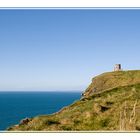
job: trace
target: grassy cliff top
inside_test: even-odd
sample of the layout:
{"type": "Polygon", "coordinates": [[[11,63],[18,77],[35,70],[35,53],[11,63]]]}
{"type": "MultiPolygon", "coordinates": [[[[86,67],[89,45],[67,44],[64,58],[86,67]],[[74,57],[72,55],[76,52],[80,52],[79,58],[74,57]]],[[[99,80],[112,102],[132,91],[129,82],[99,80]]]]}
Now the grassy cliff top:
{"type": "Polygon", "coordinates": [[[118,72],[111,72],[102,74],[94,78],[91,85],[87,89],[85,93],[91,88],[91,92],[86,97],[81,99],[82,100],[77,101],[71,105],[64,108],[58,112],[51,115],[47,115],[39,116],[32,118],[30,118],[30,121],[26,123],[13,126],[7,130],[18,131],[65,131],[78,131],[99,130],[97,131],[105,130],[112,131],[117,130],[126,131],[124,130],[132,131],[136,131],[140,130],[140,71],[120,71],[118,72]],[[96,92],[92,89],[96,87],[97,88],[96,92]]]}
{"type": "Polygon", "coordinates": [[[112,89],[117,87],[129,85],[140,83],[140,70],[133,70],[131,71],[117,71],[104,73],[100,75],[95,77],[92,79],[92,83],[89,86],[85,91],[84,94],[87,96],[94,95],[92,94],[97,93],[112,89]]]}

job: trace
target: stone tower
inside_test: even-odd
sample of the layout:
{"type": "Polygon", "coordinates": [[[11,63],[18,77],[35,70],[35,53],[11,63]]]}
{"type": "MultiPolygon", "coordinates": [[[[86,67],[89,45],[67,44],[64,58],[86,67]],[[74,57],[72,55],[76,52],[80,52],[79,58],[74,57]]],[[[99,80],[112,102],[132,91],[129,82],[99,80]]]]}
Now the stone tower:
{"type": "Polygon", "coordinates": [[[121,64],[115,64],[114,71],[121,71],[121,64]]]}

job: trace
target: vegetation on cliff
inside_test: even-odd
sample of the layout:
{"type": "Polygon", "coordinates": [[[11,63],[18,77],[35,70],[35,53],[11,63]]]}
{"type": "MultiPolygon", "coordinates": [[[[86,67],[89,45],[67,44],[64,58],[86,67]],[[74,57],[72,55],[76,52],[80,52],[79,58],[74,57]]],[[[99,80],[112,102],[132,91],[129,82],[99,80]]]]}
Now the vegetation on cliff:
{"type": "Polygon", "coordinates": [[[64,108],[58,112],[51,115],[46,115],[34,117],[29,119],[26,123],[22,123],[8,128],[8,130],[17,131],[62,131],[66,130],[75,131],[85,131],[94,130],[99,131],[103,130],[112,131],[127,131],[125,130],[131,131],[140,130],[140,71],[120,71],[105,73],[93,78],[92,82],[86,90],[84,94],[85,96],[78,101],[69,106],[64,108]]]}

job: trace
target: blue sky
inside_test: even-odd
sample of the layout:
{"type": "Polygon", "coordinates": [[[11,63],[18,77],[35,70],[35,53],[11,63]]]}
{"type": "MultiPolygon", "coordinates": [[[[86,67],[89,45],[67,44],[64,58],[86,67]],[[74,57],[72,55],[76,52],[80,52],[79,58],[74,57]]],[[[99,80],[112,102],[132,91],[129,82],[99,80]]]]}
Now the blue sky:
{"type": "Polygon", "coordinates": [[[140,63],[139,65],[140,55],[140,10],[0,10],[0,90],[26,90],[40,90],[44,91],[51,90],[85,90],[85,89],[91,81],[92,77],[107,71],[112,71],[114,64],[118,63],[122,64],[123,69],[140,69],[140,63]]]}

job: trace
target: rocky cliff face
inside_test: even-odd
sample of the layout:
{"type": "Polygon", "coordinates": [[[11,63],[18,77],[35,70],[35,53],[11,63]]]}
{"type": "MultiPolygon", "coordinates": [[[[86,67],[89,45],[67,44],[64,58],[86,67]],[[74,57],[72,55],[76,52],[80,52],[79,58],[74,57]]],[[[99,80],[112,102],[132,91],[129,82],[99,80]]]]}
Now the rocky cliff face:
{"type": "Polygon", "coordinates": [[[47,115],[39,116],[33,118],[27,119],[30,120],[25,123],[21,123],[11,127],[7,130],[16,131],[72,131],[82,131],[95,130],[99,131],[103,130],[112,131],[140,131],[140,71],[136,71],[121,71],[105,73],[98,76],[92,79],[92,83],[89,86],[84,93],[85,95],[81,100],[77,101],[71,105],[66,107],[62,109],[58,112],[51,115],[47,115]]]}

